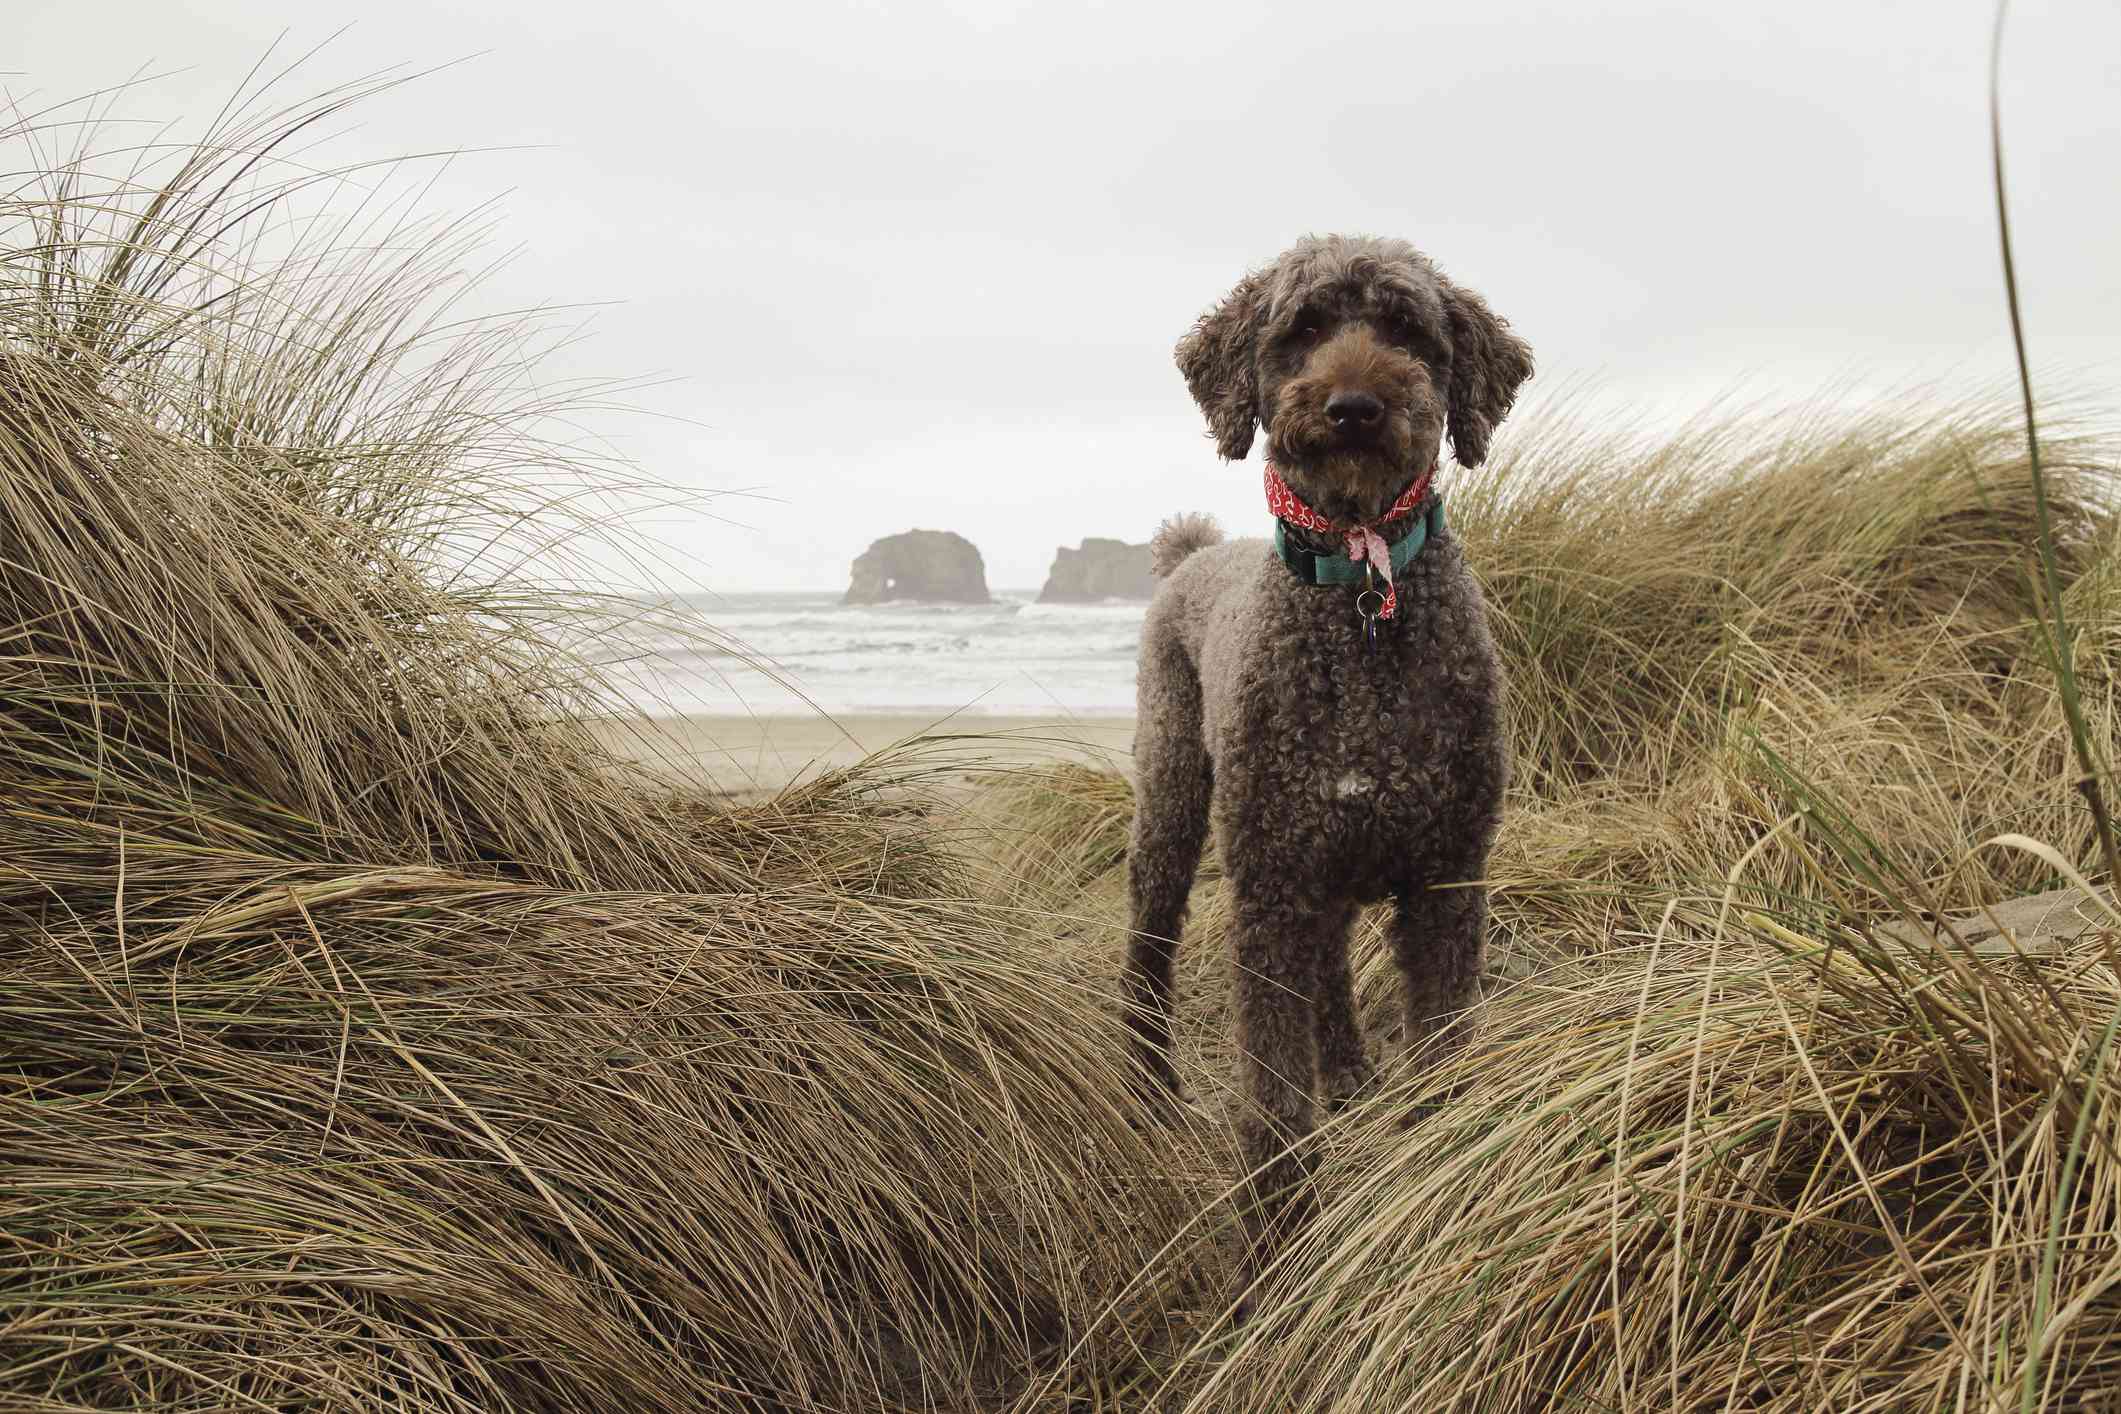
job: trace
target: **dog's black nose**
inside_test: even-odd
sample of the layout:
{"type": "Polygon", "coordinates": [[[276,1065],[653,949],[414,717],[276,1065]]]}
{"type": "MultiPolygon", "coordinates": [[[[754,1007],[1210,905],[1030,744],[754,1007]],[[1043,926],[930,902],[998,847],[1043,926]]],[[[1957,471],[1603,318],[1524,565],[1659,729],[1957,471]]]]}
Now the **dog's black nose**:
{"type": "Polygon", "coordinates": [[[1359,391],[1340,391],[1331,395],[1324,410],[1336,429],[1344,433],[1361,433],[1374,430],[1382,420],[1384,408],[1380,399],[1370,393],[1359,391]]]}

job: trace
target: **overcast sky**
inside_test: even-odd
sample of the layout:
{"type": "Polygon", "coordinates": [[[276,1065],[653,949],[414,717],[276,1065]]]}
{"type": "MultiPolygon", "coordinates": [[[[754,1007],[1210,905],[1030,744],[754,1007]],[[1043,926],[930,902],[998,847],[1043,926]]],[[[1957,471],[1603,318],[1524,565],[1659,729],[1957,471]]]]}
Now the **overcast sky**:
{"type": "MultiPolygon", "coordinates": [[[[1173,342],[1237,277],[1309,230],[1405,235],[1511,319],[1539,356],[1528,399],[1586,387],[1612,416],[1669,419],[1725,390],[1799,398],[1835,381],[1999,386],[2009,358],[1986,162],[1987,0],[1781,0],[1777,3],[1465,3],[648,4],[625,0],[311,0],[14,0],[0,69],[13,96],[51,102],[155,71],[119,110],[198,130],[275,40],[292,54],[351,26],[305,67],[286,97],[396,66],[458,65],[363,104],[329,151],[340,158],[460,148],[429,200],[441,212],[500,197],[494,248],[519,250],[484,293],[489,306],[606,304],[554,372],[669,379],[632,399],[650,414],[597,421],[652,477],[693,489],[755,493],[716,501],[722,520],[661,512],[644,527],[675,550],[674,586],[836,588],[871,538],[915,526],[958,529],[979,544],[996,587],[1037,586],[1057,545],[1097,534],[1141,539],[1172,510],[1209,508],[1239,529],[1265,526],[1255,467],[1218,463],[1169,357],[1173,342]]],[[[2106,0],[2019,0],[2005,44],[2005,117],[2018,250],[2034,357],[2049,378],[2109,389],[2121,371],[2121,8],[2106,0]]]]}

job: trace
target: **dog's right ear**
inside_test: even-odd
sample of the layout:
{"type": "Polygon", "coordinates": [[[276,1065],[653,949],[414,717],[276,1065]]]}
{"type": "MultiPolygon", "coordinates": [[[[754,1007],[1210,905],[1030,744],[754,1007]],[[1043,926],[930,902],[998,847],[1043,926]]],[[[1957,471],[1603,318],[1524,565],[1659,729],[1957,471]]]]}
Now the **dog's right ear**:
{"type": "Polygon", "coordinates": [[[1254,346],[1266,315],[1268,272],[1260,271],[1246,277],[1178,343],[1175,352],[1177,363],[1193,396],[1208,421],[1220,455],[1227,460],[1240,460],[1248,454],[1259,415],[1259,390],[1254,346]]]}

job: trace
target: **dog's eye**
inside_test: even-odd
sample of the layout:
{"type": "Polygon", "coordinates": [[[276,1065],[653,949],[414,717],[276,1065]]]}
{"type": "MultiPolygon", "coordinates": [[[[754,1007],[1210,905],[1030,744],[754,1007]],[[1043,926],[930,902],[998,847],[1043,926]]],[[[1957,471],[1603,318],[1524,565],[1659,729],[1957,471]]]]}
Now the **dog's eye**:
{"type": "Polygon", "coordinates": [[[1391,344],[1402,347],[1411,347],[1414,339],[1414,330],[1412,322],[1402,317],[1397,317],[1386,322],[1385,329],[1386,338],[1391,344]]]}
{"type": "Polygon", "coordinates": [[[1310,343],[1319,338],[1323,332],[1324,322],[1320,316],[1310,311],[1304,311],[1297,316],[1290,327],[1287,337],[1293,343],[1310,343]]]}

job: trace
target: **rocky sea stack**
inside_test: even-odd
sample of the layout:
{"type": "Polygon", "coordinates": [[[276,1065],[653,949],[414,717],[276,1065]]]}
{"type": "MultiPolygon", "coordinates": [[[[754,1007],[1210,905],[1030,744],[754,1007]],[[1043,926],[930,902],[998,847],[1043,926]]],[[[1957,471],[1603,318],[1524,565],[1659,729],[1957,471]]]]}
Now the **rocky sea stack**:
{"type": "Polygon", "coordinates": [[[1133,544],[1110,538],[1092,537],[1084,539],[1079,548],[1060,547],[1038,602],[1082,603],[1110,599],[1149,599],[1154,591],[1149,543],[1133,544]]]}
{"type": "Polygon", "coordinates": [[[878,539],[853,562],[844,604],[861,604],[908,601],[984,604],[990,602],[981,553],[970,541],[953,532],[917,529],[878,539]]]}

